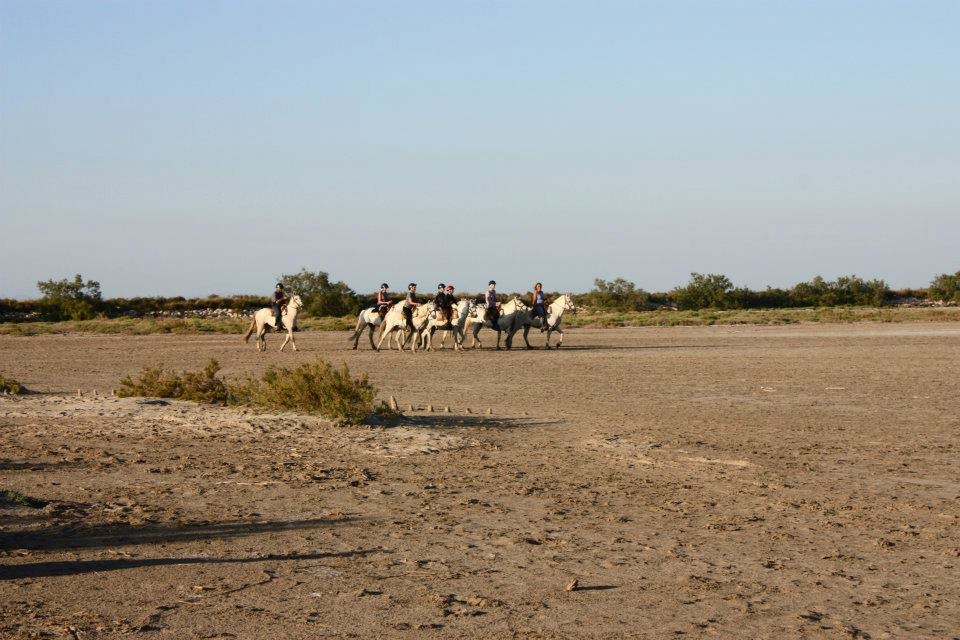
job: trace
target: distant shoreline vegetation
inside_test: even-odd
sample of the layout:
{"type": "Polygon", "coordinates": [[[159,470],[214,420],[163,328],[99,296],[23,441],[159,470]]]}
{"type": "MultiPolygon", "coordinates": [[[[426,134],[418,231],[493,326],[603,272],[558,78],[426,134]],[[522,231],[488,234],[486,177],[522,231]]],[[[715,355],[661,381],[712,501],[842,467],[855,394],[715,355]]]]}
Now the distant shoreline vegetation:
{"type": "MultiPolygon", "coordinates": [[[[650,293],[621,277],[610,281],[596,278],[593,290],[572,295],[581,312],[567,320],[568,326],[656,326],[740,323],[763,324],[802,322],[952,320],[959,316],[952,311],[960,304],[960,271],[936,276],[928,288],[891,290],[882,279],[866,280],[852,274],[829,281],[819,276],[786,289],[769,287],[761,291],[736,286],[725,275],[692,273],[689,282],[668,292],[650,293]]],[[[102,298],[99,281],[85,280],[78,274],[72,279],[40,281],[37,288],[43,297],[33,300],[0,299],[0,335],[33,335],[39,333],[84,332],[134,334],[171,333],[239,333],[252,312],[271,303],[268,297],[251,295],[211,296],[204,298],[166,297],[102,298]]],[[[360,309],[371,306],[375,294],[358,294],[342,281],[332,281],[326,272],[303,271],[278,278],[304,299],[306,315],[298,323],[303,329],[340,330],[349,328],[360,309]]],[[[504,301],[517,294],[528,298],[528,292],[500,294],[504,301]]],[[[461,297],[477,298],[483,294],[460,293],[461,297]]],[[[548,300],[559,294],[547,293],[548,300]]]]}

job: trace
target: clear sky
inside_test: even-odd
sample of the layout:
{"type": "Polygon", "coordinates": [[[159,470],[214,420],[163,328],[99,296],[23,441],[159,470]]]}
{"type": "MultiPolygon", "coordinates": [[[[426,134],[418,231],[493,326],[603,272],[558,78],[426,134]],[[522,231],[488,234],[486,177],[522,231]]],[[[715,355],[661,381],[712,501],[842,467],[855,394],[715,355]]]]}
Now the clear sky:
{"type": "Polygon", "coordinates": [[[105,296],[269,292],[280,272],[323,270],[366,293],[386,281],[397,291],[412,279],[431,288],[438,280],[476,291],[494,277],[502,290],[521,290],[540,279],[551,290],[588,290],[594,278],[623,276],[652,291],[684,283],[691,271],[726,273],[738,286],[788,286],[818,274],[881,277],[894,286],[925,286],[935,274],[960,270],[960,2],[914,0],[575,2],[544,1],[286,2],[0,0],[0,297],[34,297],[36,280],[80,274],[101,281],[105,296]]]}

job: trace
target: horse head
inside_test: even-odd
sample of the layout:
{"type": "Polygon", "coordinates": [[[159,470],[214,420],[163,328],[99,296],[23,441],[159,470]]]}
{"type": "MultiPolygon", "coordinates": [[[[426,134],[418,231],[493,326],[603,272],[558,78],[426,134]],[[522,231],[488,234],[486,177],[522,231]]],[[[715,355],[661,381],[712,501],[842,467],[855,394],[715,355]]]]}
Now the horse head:
{"type": "Polygon", "coordinates": [[[302,308],[303,306],[302,300],[298,294],[293,294],[287,304],[288,308],[291,308],[296,310],[302,308]]]}

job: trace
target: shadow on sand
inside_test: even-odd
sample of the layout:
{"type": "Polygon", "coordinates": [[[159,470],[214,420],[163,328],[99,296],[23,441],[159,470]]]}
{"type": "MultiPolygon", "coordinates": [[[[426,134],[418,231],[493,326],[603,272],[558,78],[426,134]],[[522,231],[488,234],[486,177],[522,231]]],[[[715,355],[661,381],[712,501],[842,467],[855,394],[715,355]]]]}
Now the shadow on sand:
{"type": "MultiPolygon", "coordinates": [[[[709,345],[565,345],[559,348],[554,347],[550,350],[557,351],[581,351],[604,350],[668,350],[691,349],[707,349],[724,348],[729,345],[711,344],[709,345]]],[[[525,351],[527,350],[525,346],[518,347],[514,346],[513,350],[525,351]]],[[[541,346],[533,346],[533,350],[546,350],[541,346]]]]}
{"type": "Polygon", "coordinates": [[[65,467],[76,467],[83,466],[83,463],[79,461],[67,461],[45,462],[22,460],[18,461],[12,460],[0,460],[0,471],[19,471],[28,470],[41,471],[65,467]]]}
{"type": "MultiPolygon", "coordinates": [[[[112,523],[89,527],[73,524],[56,524],[42,530],[14,531],[0,532],[0,549],[54,550],[59,549],[83,549],[131,545],[175,543],[227,538],[278,532],[320,528],[353,522],[358,519],[341,518],[337,519],[321,519],[245,522],[240,521],[196,524],[184,523],[135,526],[122,523],[112,523]]],[[[5,572],[0,567],[0,576],[5,572]]]]}
{"type": "Polygon", "coordinates": [[[205,564],[229,564],[286,561],[298,561],[322,559],[359,557],[375,553],[383,553],[383,549],[374,548],[335,552],[272,554],[262,556],[231,558],[203,557],[191,557],[171,558],[173,557],[61,561],[41,562],[0,567],[0,581],[6,580],[74,575],[95,572],[103,572],[154,566],[205,564]]]}
{"type": "Polygon", "coordinates": [[[406,415],[397,422],[397,426],[419,428],[473,428],[496,429],[513,429],[527,427],[536,427],[557,424],[557,421],[528,418],[511,418],[488,415],[479,416],[475,415],[441,414],[439,415],[406,415]]]}

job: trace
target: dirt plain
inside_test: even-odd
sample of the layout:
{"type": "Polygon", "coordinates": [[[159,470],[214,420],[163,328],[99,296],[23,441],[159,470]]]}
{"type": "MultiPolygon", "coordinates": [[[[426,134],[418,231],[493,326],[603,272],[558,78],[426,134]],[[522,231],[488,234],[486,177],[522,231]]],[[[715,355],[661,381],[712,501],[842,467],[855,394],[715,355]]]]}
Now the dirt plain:
{"type": "Polygon", "coordinates": [[[26,384],[36,394],[0,398],[0,486],[49,502],[44,508],[3,504],[0,519],[0,637],[147,638],[494,637],[645,637],[960,638],[960,324],[839,325],[568,330],[564,349],[420,353],[350,351],[345,333],[301,332],[298,353],[258,353],[232,335],[0,337],[0,371],[26,384]],[[255,374],[271,363],[293,363],[318,356],[369,374],[381,395],[415,407],[396,427],[335,427],[316,417],[110,397],[120,377],[158,363],[196,369],[215,356],[229,378],[255,374]]]}

